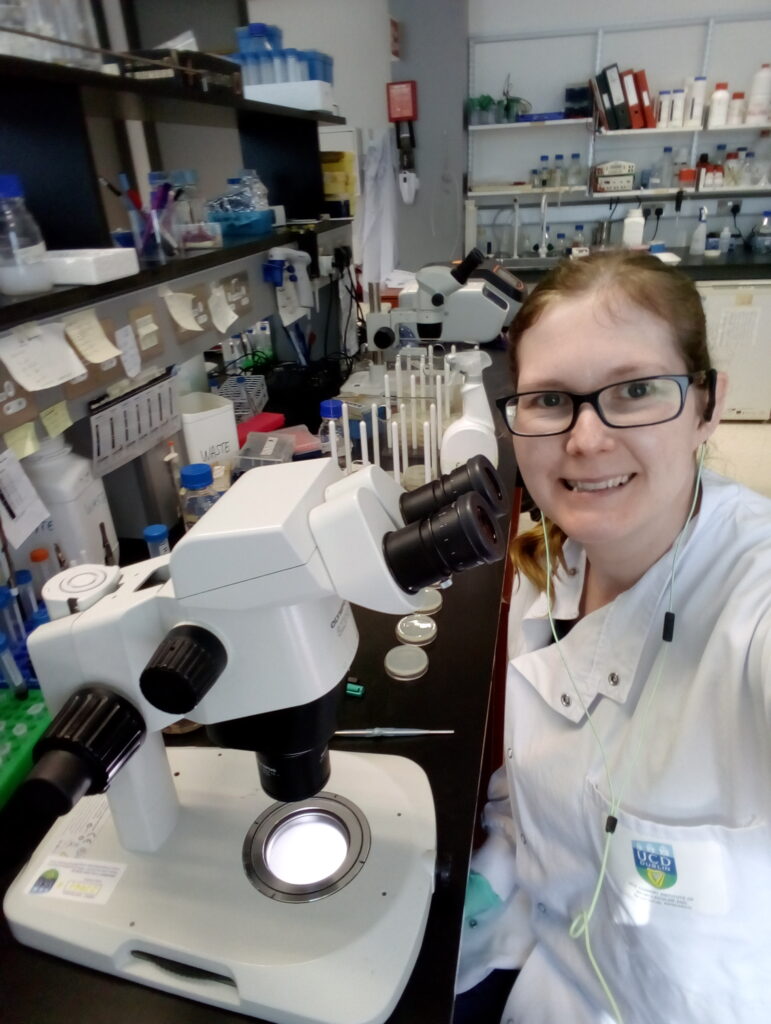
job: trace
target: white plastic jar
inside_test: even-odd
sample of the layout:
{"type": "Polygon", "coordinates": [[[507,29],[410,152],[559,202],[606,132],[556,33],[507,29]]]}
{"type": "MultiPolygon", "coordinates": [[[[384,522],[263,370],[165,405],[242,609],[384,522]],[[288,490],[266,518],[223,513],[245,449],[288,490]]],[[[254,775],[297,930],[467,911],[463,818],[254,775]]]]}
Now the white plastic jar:
{"type": "Polygon", "coordinates": [[[118,563],[118,541],[102,480],[94,476],[90,460],[73,452],[62,436],[42,441],[38,452],[23,459],[21,465],[51,515],[33,533],[22,549],[47,548],[53,557],[56,544],[67,562],[105,563],[111,559],[114,565],[118,563]]]}

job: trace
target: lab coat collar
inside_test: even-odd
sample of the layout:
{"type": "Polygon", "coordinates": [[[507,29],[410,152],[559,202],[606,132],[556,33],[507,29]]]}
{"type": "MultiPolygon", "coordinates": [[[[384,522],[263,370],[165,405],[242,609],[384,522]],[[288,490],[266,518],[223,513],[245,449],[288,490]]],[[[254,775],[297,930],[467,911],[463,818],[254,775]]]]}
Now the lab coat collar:
{"type": "MultiPolygon", "coordinates": [[[[556,712],[574,723],[580,722],[598,697],[606,697],[620,704],[626,703],[635,682],[636,671],[646,642],[651,634],[661,633],[674,552],[670,548],[644,575],[637,583],[610,603],[582,618],[558,644],[550,644],[552,635],[548,619],[546,593],[540,593],[523,617],[522,630],[525,652],[512,660],[511,664],[556,712]],[[653,622],[656,615],[661,617],[661,629],[653,622]]],[[[556,574],[553,596],[553,618],[569,620],[578,618],[586,568],[586,554],[582,546],[568,539],[564,544],[565,563],[556,574]]],[[[702,510],[689,525],[682,540],[679,560],[683,558],[690,539],[706,509],[705,502],[711,506],[715,496],[702,494],[702,510]]]]}

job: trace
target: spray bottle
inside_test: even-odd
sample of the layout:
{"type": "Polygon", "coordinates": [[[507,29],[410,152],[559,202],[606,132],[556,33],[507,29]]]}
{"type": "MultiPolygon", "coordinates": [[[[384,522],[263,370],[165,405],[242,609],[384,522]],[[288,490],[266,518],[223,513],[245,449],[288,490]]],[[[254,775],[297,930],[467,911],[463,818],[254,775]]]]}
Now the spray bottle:
{"type": "Polygon", "coordinates": [[[692,235],[689,250],[689,255],[703,255],[706,249],[706,241],[707,227],[706,222],[707,212],[707,208],[703,206],[699,208],[699,221],[692,235]]]}

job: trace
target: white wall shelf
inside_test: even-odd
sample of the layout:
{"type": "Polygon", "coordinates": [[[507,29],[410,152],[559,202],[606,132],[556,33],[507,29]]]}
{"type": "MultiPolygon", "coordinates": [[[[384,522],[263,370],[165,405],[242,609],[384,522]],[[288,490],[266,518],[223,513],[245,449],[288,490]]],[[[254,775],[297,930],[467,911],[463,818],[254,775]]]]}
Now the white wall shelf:
{"type": "Polygon", "coordinates": [[[696,126],[688,127],[681,126],[677,127],[631,129],[601,130],[597,132],[596,137],[598,141],[624,136],[650,136],[664,134],[709,134],[714,135],[726,133],[762,131],[771,129],[771,123],[756,125],[728,125],[717,128],[704,128],[696,126]]]}
{"type": "Polygon", "coordinates": [[[552,119],[540,121],[516,122],[504,122],[492,124],[468,124],[468,130],[473,132],[509,129],[534,129],[554,127],[564,128],[575,127],[581,127],[586,128],[592,126],[593,118],[572,118],[570,119],[552,119]]]}

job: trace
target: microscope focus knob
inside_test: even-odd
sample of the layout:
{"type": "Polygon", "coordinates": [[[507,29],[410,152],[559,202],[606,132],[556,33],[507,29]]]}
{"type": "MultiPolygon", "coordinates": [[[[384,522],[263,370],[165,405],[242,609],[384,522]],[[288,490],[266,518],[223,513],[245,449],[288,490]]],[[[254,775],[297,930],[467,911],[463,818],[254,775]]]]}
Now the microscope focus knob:
{"type": "Polygon", "coordinates": [[[74,692],[60,710],[33,749],[34,768],[28,780],[56,780],[67,790],[82,789],[82,793],[94,794],[104,792],[116,774],[143,742],[146,731],[145,723],[139,711],[125,698],[104,686],[89,685],[74,692]]]}
{"type": "Polygon", "coordinates": [[[393,345],[396,337],[394,330],[389,327],[380,327],[375,333],[373,339],[375,346],[379,349],[385,349],[393,345]]]}
{"type": "Polygon", "coordinates": [[[157,709],[173,714],[186,714],[193,710],[214,684],[226,667],[227,657],[225,647],[214,634],[199,626],[186,624],[173,627],[158,647],[140,676],[140,689],[145,698],[157,709]]]}

